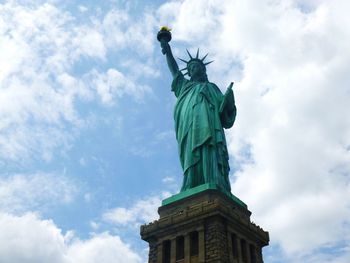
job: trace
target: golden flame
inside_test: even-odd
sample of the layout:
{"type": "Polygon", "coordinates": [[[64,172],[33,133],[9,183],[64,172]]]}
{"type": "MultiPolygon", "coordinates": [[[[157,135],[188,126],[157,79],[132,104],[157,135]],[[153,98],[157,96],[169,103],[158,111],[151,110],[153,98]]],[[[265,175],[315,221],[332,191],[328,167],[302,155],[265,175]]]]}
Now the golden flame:
{"type": "Polygon", "coordinates": [[[162,26],[160,30],[163,31],[169,31],[169,33],[172,29],[166,26],[162,26]]]}

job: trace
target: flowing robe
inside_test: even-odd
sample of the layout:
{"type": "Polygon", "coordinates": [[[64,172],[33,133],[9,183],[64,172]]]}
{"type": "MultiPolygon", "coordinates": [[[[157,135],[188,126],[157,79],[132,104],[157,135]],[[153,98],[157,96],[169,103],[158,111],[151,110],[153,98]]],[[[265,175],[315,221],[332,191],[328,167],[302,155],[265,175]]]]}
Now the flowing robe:
{"type": "Polygon", "coordinates": [[[180,72],[174,78],[172,85],[172,90],[177,98],[174,113],[176,137],[178,142],[179,155],[184,174],[183,183],[181,191],[184,191],[202,184],[209,183],[214,184],[222,190],[230,193],[230,185],[228,176],[229,170],[227,147],[223,127],[228,128],[232,127],[236,114],[233,95],[229,96],[232,99],[227,102],[227,106],[221,107],[225,97],[216,85],[207,81],[205,82],[196,82],[185,79],[180,72]]]}

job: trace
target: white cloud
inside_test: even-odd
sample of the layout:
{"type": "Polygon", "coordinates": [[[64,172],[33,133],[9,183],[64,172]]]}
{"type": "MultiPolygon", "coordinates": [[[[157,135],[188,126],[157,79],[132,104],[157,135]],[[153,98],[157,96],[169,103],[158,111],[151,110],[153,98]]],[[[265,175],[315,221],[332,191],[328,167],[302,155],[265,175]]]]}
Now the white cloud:
{"type": "Polygon", "coordinates": [[[98,225],[98,223],[94,221],[90,221],[90,227],[95,231],[99,229],[100,225],[99,223],[98,225]]]}
{"type": "Polygon", "coordinates": [[[147,12],[142,15],[141,19],[135,19],[130,13],[120,10],[113,9],[107,13],[103,19],[102,26],[107,45],[112,49],[117,50],[122,50],[126,48],[130,49],[134,52],[138,53],[141,57],[145,57],[151,55],[153,51],[154,47],[154,30],[156,23],[152,13],[147,12]]]}
{"type": "Polygon", "coordinates": [[[186,41],[189,41],[189,36],[191,36],[191,41],[197,41],[202,40],[212,35],[213,31],[218,30],[218,23],[216,14],[218,14],[225,8],[225,4],[221,1],[217,0],[206,1],[206,3],[200,0],[193,0],[189,1],[174,1],[166,3],[159,8],[158,13],[161,24],[170,26],[173,30],[174,39],[178,39],[186,41]]]}
{"type": "Polygon", "coordinates": [[[107,233],[102,233],[88,240],[84,241],[75,241],[68,249],[68,256],[71,262],[81,262],[88,263],[107,262],[105,263],[114,262],[128,262],[132,263],[141,262],[140,256],[130,249],[130,247],[124,243],[118,236],[113,236],[107,233]]]}
{"type": "Polygon", "coordinates": [[[41,220],[34,214],[27,214],[21,217],[0,213],[0,262],[7,262],[15,263],[26,262],[38,262],[48,262],[57,263],[66,262],[65,249],[65,238],[62,234],[60,229],[55,226],[51,220],[41,220]]]}
{"type": "Polygon", "coordinates": [[[0,211],[13,212],[23,212],[37,209],[42,210],[53,204],[68,204],[72,202],[78,193],[78,188],[72,180],[58,174],[35,173],[37,174],[19,174],[7,177],[3,176],[0,180],[0,211]]]}
{"type": "MultiPolygon", "coordinates": [[[[314,249],[330,245],[335,245],[346,238],[350,230],[347,225],[350,214],[348,201],[350,196],[349,171],[350,154],[347,148],[350,143],[348,135],[350,131],[350,122],[342,117],[350,101],[346,94],[345,73],[345,61],[350,61],[349,50],[336,43],[350,40],[349,36],[338,30],[334,31],[337,14],[333,6],[324,4],[318,6],[312,13],[304,14],[293,6],[276,6],[269,9],[278,9],[279,14],[276,18],[268,42],[262,42],[258,48],[252,45],[237,47],[247,58],[244,62],[243,77],[237,88],[239,115],[236,128],[229,136],[232,141],[230,149],[237,156],[241,145],[249,144],[254,162],[246,165],[236,174],[237,178],[232,190],[249,204],[257,221],[270,231],[273,242],[279,242],[289,255],[300,255],[312,253],[314,249]],[[328,37],[331,33],[336,41],[330,42],[328,37]]],[[[265,16],[261,16],[256,22],[261,25],[265,16]]],[[[239,41],[245,40],[243,34],[239,41]]]]}
{"type": "MultiPolygon", "coordinates": [[[[68,73],[78,54],[74,51],[80,49],[72,40],[76,27],[69,24],[73,17],[50,4],[29,7],[18,5],[13,1],[0,6],[0,21],[4,21],[0,44],[0,85],[1,89],[0,98],[0,152],[3,159],[14,161],[25,160],[33,158],[51,159],[53,150],[60,146],[68,146],[74,135],[74,126],[80,125],[81,121],[75,108],[74,104],[77,99],[86,99],[92,96],[90,91],[84,86],[82,82],[68,73]],[[64,127],[66,122],[74,125],[70,127],[64,127]]],[[[90,53],[86,55],[95,55],[90,53]]]]}
{"type": "Polygon", "coordinates": [[[170,196],[169,192],[165,192],[158,196],[154,196],[146,197],[141,200],[136,201],[135,203],[128,208],[122,207],[118,207],[111,209],[107,211],[102,215],[102,219],[107,222],[112,223],[118,225],[124,225],[139,226],[140,224],[152,222],[158,218],[157,209],[161,205],[161,201],[165,198],[170,196]]]}
{"type": "Polygon", "coordinates": [[[162,181],[164,183],[174,183],[175,182],[175,178],[173,177],[167,176],[163,178],[162,181]]]}
{"type": "Polygon", "coordinates": [[[121,72],[116,69],[108,69],[106,73],[100,73],[93,69],[89,77],[92,82],[92,88],[95,88],[103,103],[108,105],[113,104],[116,100],[116,98],[119,98],[127,94],[136,98],[137,99],[141,99],[146,92],[150,91],[150,87],[140,84],[136,85],[134,81],[127,77],[121,72]]]}
{"type": "MultiPolygon", "coordinates": [[[[272,244],[280,244],[290,262],[303,262],[312,254],[314,258],[324,256],[320,251],[328,247],[338,251],[340,256],[348,259],[348,253],[339,251],[343,243],[349,242],[350,194],[350,135],[350,121],[346,116],[350,102],[348,68],[350,60],[350,50],[347,45],[350,40],[350,34],[345,25],[350,23],[346,10],[350,7],[348,1],[205,1],[188,0],[167,3],[158,10],[173,29],[174,38],[184,40],[193,47],[205,45],[205,51],[209,51],[215,61],[208,70],[210,80],[223,87],[236,78],[235,92],[238,111],[235,127],[227,132],[229,150],[239,167],[232,188],[234,193],[249,205],[255,221],[270,232],[272,244]]],[[[308,262],[322,262],[316,260],[308,262]]]]}
{"type": "Polygon", "coordinates": [[[75,238],[73,232],[67,232],[64,236],[60,229],[56,226],[52,220],[44,220],[40,218],[35,214],[29,213],[19,217],[8,214],[0,213],[0,262],[20,263],[24,262],[29,263],[45,263],[49,262],[56,263],[73,263],[77,262],[92,263],[102,262],[106,263],[113,262],[122,263],[127,262],[134,263],[141,262],[140,257],[126,244],[117,236],[113,236],[107,233],[98,234],[86,240],[82,240],[75,238]]]}
{"type": "Polygon", "coordinates": [[[80,55],[80,54],[84,56],[95,57],[102,59],[104,59],[106,54],[106,49],[104,41],[103,36],[99,31],[98,27],[97,29],[85,26],[84,26],[77,28],[77,29],[75,33],[74,45],[78,47],[79,48],[75,50],[76,53],[80,55]]]}
{"type": "MultiPolygon", "coordinates": [[[[85,20],[78,20],[73,14],[57,5],[55,1],[50,2],[36,1],[27,4],[16,1],[8,1],[0,5],[0,157],[5,161],[25,162],[32,159],[50,161],[58,149],[63,153],[67,151],[72,143],[87,120],[78,106],[78,102],[92,102],[95,97],[101,97],[102,102],[109,105],[113,103],[122,96],[130,95],[139,100],[150,87],[140,84],[135,84],[140,76],[131,71],[131,76],[123,74],[119,69],[110,69],[104,73],[99,73],[94,69],[96,64],[88,61],[99,61],[107,64],[107,52],[124,52],[124,48],[130,48],[130,43],[134,45],[133,53],[141,55],[152,54],[153,48],[152,28],[155,22],[151,15],[138,19],[136,23],[130,24],[133,20],[125,10],[112,10],[99,16],[95,14],[85,20]],[[84,72],[77,74],[81,69],[80,62],[84,62],[84,72]]],[[[154,76],[154,72],[150,71],[150,61],[144,59],[145,62],[127,64],[120,62],[121,67],[140,69],[144,71],[143,76],[147,75],[154,76]]],[[[81,12],[90,12],[85,7],[79,6],[81,12]]]]}
{"type": "Polygon", "coordinates": [[[163,178],[162,179],[163,186],[164,186],[173,194],[177,193],[181,188],[182,178],[178,176],[174,176],[174,172],[170,170],[164,172],[165,177],[163,178]],[[169,175],[166,175],[167,174],[169,175]]]}
{"type": "Polygon", "coordinates": [[[107,13],[102,22],[104,33],[106,37],[106,42],[109,47],[116,49],[124,49],[127,45],[127,44],[125,40],[126,39],[125,32],[129,18],[128,14],[127,13],[120,10],[111,10],[111,11],[107,13]]]}
{"type": "MultiPolygon", "coordinates": [[[[116,224],[126,224],[130,222],[134,222],[137,220],[134,215],[136,215],[139,211],[139,209],[128,209],[121,207],[117,207],[105,213],[104,212],[103,218],[104,220],[115,223],[116,224]]],[[[151,211],[152,215],[154,214],[154,211],[151,211]]]]}
{"type": "Polygon", "coordinates": [[[81,13],[84,13],[88,11],[88,8],[87,7],[83,5],[79,5],[78,8],[81,13]]]}
{"type": "Polygon", "coordinates": [[[87,164],[87,162],[85,158],[83,157],[82,156],[79,160],[79,164],[82,166],[86,166],[87,164]]]}

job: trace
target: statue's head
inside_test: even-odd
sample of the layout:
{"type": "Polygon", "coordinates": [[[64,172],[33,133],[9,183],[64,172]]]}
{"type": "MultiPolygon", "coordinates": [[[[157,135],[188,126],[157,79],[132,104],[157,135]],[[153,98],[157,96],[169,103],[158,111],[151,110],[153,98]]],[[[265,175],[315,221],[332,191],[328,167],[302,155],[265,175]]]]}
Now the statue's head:
{"type": "Polygon", "coordinates": [[[189,75],[191,79],[191,80],[200,81],[207,81],[206,69],[206,65],[207,65],[213,62],[214,61],[207,62],[205,63],[204,61],[208,54],[204,56],[204,57],[200,59],[199,56],[199,48],[197,51],[196,57],[194,57],[190,54],[188,50],[187,51],[188,54],[190,58],[188,61],[181,59],[180,60],[186,63],[186,67],[180,70],[183,71],[187,71],[183,74],[185,75],[189,75]]]}

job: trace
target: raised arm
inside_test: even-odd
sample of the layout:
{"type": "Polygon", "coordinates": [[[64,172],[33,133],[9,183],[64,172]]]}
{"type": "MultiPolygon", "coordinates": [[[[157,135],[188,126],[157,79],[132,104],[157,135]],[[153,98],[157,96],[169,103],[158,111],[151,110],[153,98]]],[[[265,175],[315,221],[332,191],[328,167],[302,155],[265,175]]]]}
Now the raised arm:
{"type": "Polygon", "coordinates": [[[172,53],[169,43],[165,41],[161,41],[161,44],[162,52],[166,57],[167,63],[170,71],[173,77],[174,77],[178,74],[179,70],[179,69],[178,65],[172,53]]]}

